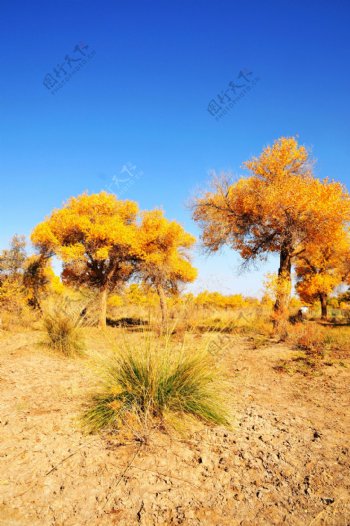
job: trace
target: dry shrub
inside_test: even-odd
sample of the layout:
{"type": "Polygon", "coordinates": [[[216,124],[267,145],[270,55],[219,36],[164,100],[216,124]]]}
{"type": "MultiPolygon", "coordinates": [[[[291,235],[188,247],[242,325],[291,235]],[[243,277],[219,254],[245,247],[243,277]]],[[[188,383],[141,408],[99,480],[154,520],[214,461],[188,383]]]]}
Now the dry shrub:
{"type": "Polygon", "coordinates": [[[224,381],[211,354],[205,349],[187,349],[183,346],[177,346],[166,337],[158,338],[149,334],[131,344],[126,342],[111,355],[100,361],[98,371],[101,382],[100,391],[91,398],[88,408],[83,416],[83,424],[91,432],[107,429],[120,429],[131,427],[135,436],[146,438],[151,429],[158,428],[165,430],[171,428],[176,420],[191,417],[208,424],[230,426],[229,412],[225,403],[224,381]]]}
{"type": "Polygon", "coordinates": [[[7,331],[17,331],[25,329],[31,329],[38,318],[39,314],[38,312],[28,306],[25,290],[21,284],[21,283],[15,280],[5,280],[0,287],[0,329],[7,331]]]}
{"type": "Polygon", "coordinates": [[[323,328],[324,336],[324,343],[327,348],[332,351],[338,351],[348,356],[350,352],[350,326],[338,326],[334,327],[330,326],[323,328]]]}
{"type": "Polygon", "coordinates": [[[324,353],[325,347],[325,336],[323,328],[315,323],[309,323],[298,324],[291,328],[290,329],[290,338],[296,347],[297,348],[306,352],[306,354],[311,356],[318,357],[322,357],[324,353]]]}
{"type": "Polygon", "coordinates": [[[318,353],[322,352],[324,345],[324,336],[321,332],[320,328],[316,325],[304,325],[300,333],[297,338],[297,347],[302,350],[306,351],[308,353],[318,353]]]}
{"type": "Polygon", "coordinates": [[[325,352],[324,343],[324,337],[322,328],[315,323],[309,322],[305,323],[299,323],[294,325],[290,325],[288,331],[288,342],[296,349],[303,352],[289,359],[283,359],[273,368],[280,372],[285,372],[291,375],[297,374],[301,374],[305,376],[310,376],[322,374],[321,369],[325,352]]]}
{"type": "Polygon", "coordinates": [[[200,332],[215,332],[250,336],[255,335],[259,335],[269,337],[272,335],[273,327],[272,323],[270,319],[270,314],[264,311],[258,313],[256,309],[241,309],[236,311],[228,311],[215,317],[198,319],[194,329],[200,332]]]}
{"type": "Polygon", "coordinates": [[[39,321],[40,313],[34,310],[28,306],[23,306],[19,311],[15,312],[4,309],[0,310],[0,329],[11,332],[20,332],[35,329],[39,321]]]}
{"type": "Polygon", "coordinates": [[[168,326],[168,332],[172,334],[180,340],[183,340],[188,333],[192,333],[195,328],[195,306],[190,302],[182,305],[178,305],[175,310],[175,306],[171,311],[168,326]]]}
{"type": "Polygon", "coordinates": [[[273,333],[273,325],[270,319],[263,317],[256,317],[245,323],[240,325],[237,332],[240,333],[250,335],[255,335],[262,338],[270,338],[273,333]]]}
{"type": "Polygon", "coordinates": [[[84,347],[83,339],[81,330],[84,320],[82,314],[84,307],[80,304],[75,304],[66,298],[60,298],[55,300],[51,299],[44,305],[43,314],[43,325],[46,335],[46,344],[66,356],[70,356],[81,353],[84,347]]]}
{"type": "Polygon", "coordinates": [[[302,352],[290,359],[281,360],[275,369],[281,372],[286,372],[290,374],[298,373],[307,376],[317,374],[322,374],[322,368],[325,366],[346,366],[342,359],[349,357],[350,347],[350,327],[341,327],[323,326],[314,322],[307,322],[290,326],[288,341],[294,348],[302,352]]]}

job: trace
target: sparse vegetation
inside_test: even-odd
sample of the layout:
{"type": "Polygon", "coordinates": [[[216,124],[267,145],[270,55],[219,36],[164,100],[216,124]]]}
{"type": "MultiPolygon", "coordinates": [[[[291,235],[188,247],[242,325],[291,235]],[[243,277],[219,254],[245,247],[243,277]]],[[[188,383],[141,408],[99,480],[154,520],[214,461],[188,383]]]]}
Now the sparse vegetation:
{"type": "MultiPolygon", "coordinates": [[[[350,285],[349,192],[338,182],[314,178],[307,149],[292,138],[281,138],[246,164],[251,176],[233,182],[226,177],[214,180],[214,191],[205,193],[194,202],[194,218],[202,228],[202,243],[213,253],[225,244],[239,252],[246,267],[272,253],[279,254],[279,272],[267,274],[262,298],[202,290],[196,294],[182,290],[198,276],[190,257],[196,239],[176,221],[169,221],[161,210],[140,211],[137,203],[106,192],[72,198],[35,227],[31,237],[36,253],[27,256],[25,238],[15,235],[9,249],[0,252],[0,339],[8,369],[1,376],[0,388],[7,392],[5,415],[0,416],[10,440],[26,432],[25,455],[46,447],[48,460],[39,475],[40,509],[46,509],[41,500],[50,490],[42,491],[42,478],[62,470],[62,481],[54,487],[46,523],[88,523],[85,508],[76,522],[73,511],[61,516],[51,505],[65,489],[68,462],[83,452],[78,463],[78,481],[93,481],[90,494],[98,524],[110,524],[108,513],[119,522],[123,486],[129,505],[131,493],[140,491],[140,479],[127,471],[139,470],[152,487],[152,492],[141,485],[142,500],[121,524],[146,524],[158,494],[159,514],[150,524],[171,524],[160,509],[167,509],[170,497],[181,495],[173,524],[187,523],[182,514],[183,491],[178,493],[172,480],[189,485],[199,503],[197,524],[225,524],[202,510],[230,504],[229,524],[247,520],[238,513],[252,512],[246,524],[258,523],[254,507],[266,501],[265,489],[273,496],[275,505],[283,493],[284,506],[269,506],[260,523],[279,524],[286,520],[286,513],[297,501],[298,515],[306,525],[305,498],[309,498],[310,468],[320,481],[326,471],[335,470],[339,481],[343,478],[346,428],[337,430],[336,448],[330,447],[330,437],[315,452],[321,456],[315,463],[309,461],[313,444],[332,428],[334,412],[343,426],[348,400],[350,321],[349,292],[336,295],[338,285],[350,285]],[[42,414],[51,427],[27,433],[42,414]],[[66,426],[67,452],[61,455],[62,427],[66,426]],[[290,493],[291,484],[299,488],[302,470],[305,490],[290,493]],[[56,256],[62,261],[61,277],[54,274],[56,256]],[[138,453],[152,465],[133,465],[138,453]],[[93,442],[95,450],[88,463],[83,455],[93,442]],[[292,293],[292,270],[296,271],[295,297],[292,293]],[[241,506],[242,494],[249,495],[249,506],[241,506]],[[29,415],[30,425],[24,427],[22,411],[29,415]],[[175,459],[171,470],[166,461],[173,452],[175,459]],[[27,397],[22,393],[23,374],[27,383],[27,397]],[[61,414],[50,417],[62,400],[61,414]],[[94,379],[87,373],[91,363],[95,368],[94,379]],[[72,437],[79,437],[79,446],[74,450],[72,437]],[[119,472],[114,486],[110,481],[117,468],[119,472]],[[322,403],[327,415],[316,415],[322,403]],[[143,503],[150,507],[143,520],[143,503]],[[17,402],[13,405],[12,390],[17,392],[17,402]],[[93,479],[85,473],[93,465],[93,479]],[[74,415],[64,418],[74,405],[74,415]],[[100,480],[109,479],[102,489],[100,480]],[[118,447],[117,455],[108,454],[118,447]],[[18,359],[19,367],[11,365],[18,359]]],[[[13,456],[17,471],[10,482],[22,480],[23,455],[13,456]]],[[[26,502],[28,487],[33,481],[25,477],[15,493],[26,502]]],[[[335,498],[326,496],[320,500],[331,506],[335,498]]],[[[76,486],[74,467],[67,472],[76,486]]],[[[36,514],[31,523],[43,515],[30,504],[36,514]]],[[[328,475],[323,487],[329,491],[328,475]]],[[[80,506],[80,495],[72,507],[80,506]]]]}
{"type": "Polygon", "coordinates": [[[349,356],[350,346],[350,327],[345,326],[341,327],[323,326],[315,322],[309,322],[305,323],[300,323],[290,327],[288,342],[297,353],[288,359],[282,359],[275,368],[278,371],[290,374],[315,375],[321,375],[325,367],[335,366],[335,367],[343,365],[342,357],[349,356]]]}
{"type": "Polygon", "coordinates": [[[83,419],[84,425],[93,432],[105,428],[119,428],[124,425],[130,426],[131,420],[135,428],[135,433],[139,433],[141,428],[143,434],[153,427],[168,427],[172,417],[192,416],[206,423],[226,426],[230,426],[230,418],[223,392],[223,380],[211,355],[206,348],[198,349],[187,349],[186,345],[176,346],[170,342],[169,337],[158,339],[144,335],[135,347],[125,344],[102,362],[99,368],[99,373],[102,381],[101,392],[93,397],[89,408],[85,413],[83,419]]]}
{"type": "Polygon", "coordinates": [[[324,335],[322,329],[315,323],[309,322],[311,323],[302,324],[296,327],[295,331],[293,335],[292,340],[294,339],[295,344],[298,349],[305,351],[308,355],[319,356],[319,357],[323,355],[325,350],[325,346],[324,335]]]}
{"type": "Polygon", "coordinates": [[[48,301],[44,308],[42,321],[46,337],[45,343],[51,348],[60,352],[65,356],[71,356],[82,353],[84,347],[84,343],[81,328],[83,324],[83,318],[81,314],[83,309],[82,305],[74,305],[68,298],[61,298],[55,301],[48,301]]]}

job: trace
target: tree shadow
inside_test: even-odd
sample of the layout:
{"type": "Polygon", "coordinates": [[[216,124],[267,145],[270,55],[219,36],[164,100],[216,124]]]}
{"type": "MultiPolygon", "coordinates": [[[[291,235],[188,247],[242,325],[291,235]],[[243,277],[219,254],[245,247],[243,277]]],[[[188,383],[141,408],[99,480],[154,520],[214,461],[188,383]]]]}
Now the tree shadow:
{"type": "Polygon", "coordinates": [[[106,321],[107,325],[111,327],[119,327],[126,328],[134,332],[143,331],[146,326],[149,326],[149,322],[140,318],[125,317],[117,319],[107,318],[106,321]]]}
{"type": "Polygon", "coordinates": [[[330,319],[328,320],[319,320],[318,323],[323,326],[332,328],[335,327],[349,327],[350,325],[350,320],[339,321],[339,320],[330,319]]]}

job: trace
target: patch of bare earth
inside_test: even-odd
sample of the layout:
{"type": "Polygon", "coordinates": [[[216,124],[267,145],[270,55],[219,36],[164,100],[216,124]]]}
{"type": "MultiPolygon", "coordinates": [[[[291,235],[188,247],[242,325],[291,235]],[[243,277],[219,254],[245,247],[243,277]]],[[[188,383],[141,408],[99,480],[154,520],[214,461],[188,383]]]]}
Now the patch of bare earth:
{"type": "Polygon", "coordinates": [[[234,430],[212,429],[197,433],[188,440],[177,440],[158,434],[147,447],[136,444],[117,446],[117,442],[96,436],[84,436],[80,431],[77,419],[90,388],[89,372],[84,359],[68,360],[46,353],[34,344],[38,338],[36,332],[1,338],[0,343],[1,440],[0,445],[0,524],[8,526],[34,526],[175,525],[320,525],[346,526],[350,524],[349,401],[350,368],[335,366],[325,368],[321,376],[290,376],[276,372],[272,367],[293,352],[278,345],[251,351],[244,341],[234,343],[225,360],[233,379],[233,407],[236,418],[234,430]]]}

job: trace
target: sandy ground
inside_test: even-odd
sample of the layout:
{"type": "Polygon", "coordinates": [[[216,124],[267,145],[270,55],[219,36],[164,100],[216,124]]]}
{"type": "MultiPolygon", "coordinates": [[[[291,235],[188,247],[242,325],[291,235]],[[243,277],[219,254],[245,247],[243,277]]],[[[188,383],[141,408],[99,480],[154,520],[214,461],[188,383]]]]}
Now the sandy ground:
{"type": "Polygon", "coordinates": [[[0,526],[167,525],[313,525],[350,526],[350,431],[349,402],[350,358],[343,358],[343,367],[338,364],[324,368],[322,376],[289,375],[277,372],[273,367],[282,359],[294,353],[278,344],[253,351],[245,341],[233,341],[226,358],[227,366],[233,377],[233,407],[236,418],[234,430],[208,429],[196,433],[189,439],[180,440],[159,435],[147,447],[136,444],[120,445],[103,437],[82,435],[77,420],[91,383],[85,360],[62,359],[37,346],[38,332],[0,337],[0,526]]]}

